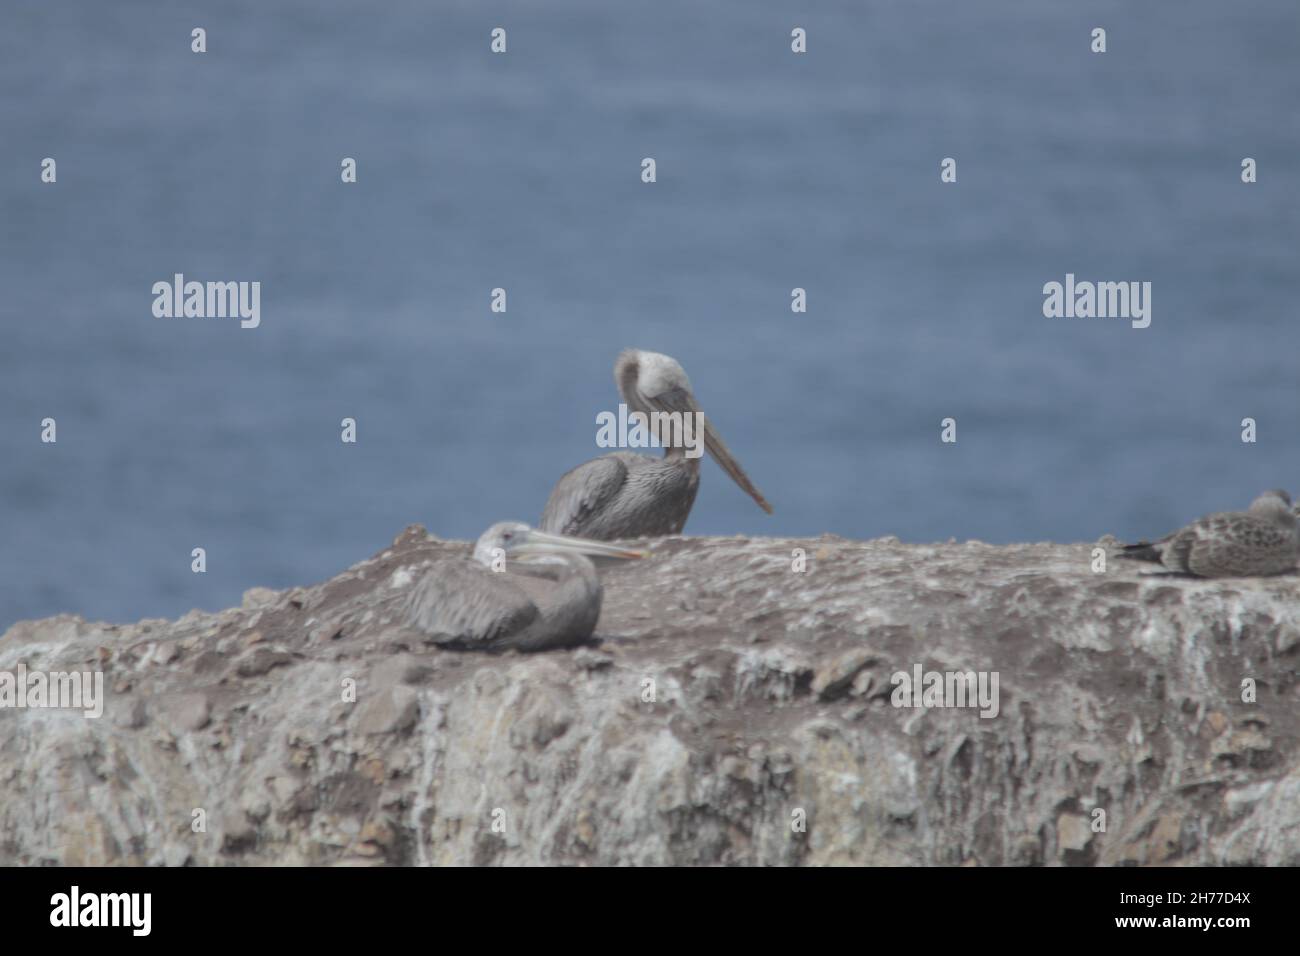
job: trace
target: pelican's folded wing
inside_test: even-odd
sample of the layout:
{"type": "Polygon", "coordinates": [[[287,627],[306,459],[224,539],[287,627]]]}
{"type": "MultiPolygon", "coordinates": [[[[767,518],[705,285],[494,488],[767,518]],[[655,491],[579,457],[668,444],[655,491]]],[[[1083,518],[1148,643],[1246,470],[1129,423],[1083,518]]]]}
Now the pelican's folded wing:
{"type": "Polygon", "coordinates": [[[628,475],[628,468],[620,459],[618,452],[591,460],[570,470],[557,483],[547,502],[538,527],[544,532],[574,536],[588,535],[587,523],[591,516],[601,513],[624,486],[628,475]]]}
{"type": "Polygon", "coordinates": [[[528,626],[538,615],[538,607],[507,575],[466,560],[449,560],[435,563],[413,587],[407,609],[407,623],[441,646],[468,648],[489,648],[528,626]]]}

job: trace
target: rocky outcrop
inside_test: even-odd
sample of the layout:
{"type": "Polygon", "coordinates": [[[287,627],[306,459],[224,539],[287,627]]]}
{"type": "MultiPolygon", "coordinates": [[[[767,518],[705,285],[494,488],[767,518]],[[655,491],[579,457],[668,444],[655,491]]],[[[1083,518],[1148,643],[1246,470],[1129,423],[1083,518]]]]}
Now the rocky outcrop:
{"type": "Polygon", "coordinates": [[[121,626],[66,616],[14,625],[0,640],[0,671],[102,671],[105,680],[103,717],[49,709],[0,709],[0,864],[1116,864],[1300,864],[1300,763],[1297,759],[1300,581],[1294,576],[1224,582],[1141,576],[1150,567],[1116,562],[1095,571],[1093,545],[907,545],[896,541],[661,538],[647,561],[609,570],[598,643],[569,651],[494,656],[434,649],[401,623],[401,603],[422,561],[470,549],[409,528],[388,549],[319,586],[247,593],[241,608],[121,626]],[[997,708],[895,706],[893,674],[920,671],[998,674],[997,708]]]}

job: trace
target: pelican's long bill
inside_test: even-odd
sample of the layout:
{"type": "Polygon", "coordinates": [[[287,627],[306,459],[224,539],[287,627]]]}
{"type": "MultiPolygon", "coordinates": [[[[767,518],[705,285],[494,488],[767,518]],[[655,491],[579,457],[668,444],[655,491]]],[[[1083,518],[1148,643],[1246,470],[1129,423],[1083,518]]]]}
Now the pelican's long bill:
{"type": "Polygon", "coordinates": [[[773,513],[773,509],[753,483],[727,446],[707,415],[703,413],[691,392],[685,387],[679,387],[652,397],[636,394],[641,402],[648,406],[651,412],[657,411],[675,414],[698,416],[695,420],[703,422],[703,436],[705,448],[718,465],[768,514],[773,513]]]}
{"type": "Polygon", "coordinates": [[[521,560],[549,555],[569,553],[581,554],[589,558],[624,559],[641,559],[649,556],[648,552],[624,548],[614,544],[589,539],[546,533],[533,528],[521,534],[508,550],[513,555],[521,560]]]}
{"type": "Polygon", "coordinates": [[[704,442],[707,451],[740,488],[744,490],[766,513],[771,514],[773,509],[745,473],[707,417],[704,417],[704,442]]]}

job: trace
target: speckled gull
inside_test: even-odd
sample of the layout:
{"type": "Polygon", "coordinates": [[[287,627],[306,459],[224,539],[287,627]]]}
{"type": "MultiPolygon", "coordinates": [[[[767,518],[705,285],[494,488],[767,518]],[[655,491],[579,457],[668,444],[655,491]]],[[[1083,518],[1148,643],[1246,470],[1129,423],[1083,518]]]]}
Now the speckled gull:
{"type": "Polygon", "coordinates": [[[1216,513],[1202,518],[1152,543],[1145,542],[1124,546],[1118,557],[1159,563],[1171,572],[1202,577],[1236,577],[1277,575],[1295,570],[1300,553],[1300,520],[1288,492],[1273,489],[1260,495],[1245,512],[1216,513]]]}

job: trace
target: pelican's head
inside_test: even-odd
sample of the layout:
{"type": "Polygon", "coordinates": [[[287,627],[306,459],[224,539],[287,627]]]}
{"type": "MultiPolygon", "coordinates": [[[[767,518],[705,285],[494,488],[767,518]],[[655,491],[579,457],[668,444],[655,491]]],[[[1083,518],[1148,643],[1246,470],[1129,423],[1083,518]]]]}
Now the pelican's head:
{"type": "Polygon", "coordinates": [[[615,367],[615,382],[631,405],[630,391],[648,396],[656,396],[676,390],[684,391],[688,395],[692,394],[689,379],[681,365],[670,356],[660,353],[635,349],[625,349],[618,357],[615,367]],[[629,374],[633,389],[626,388],[629,374]]]}
{"type": "Polygon", "coordinates": [[[561,560],[568,555],[581,555],[588,558],[633,559],[645,557],[645,552],[628,549],[604,542],[541,532],[522,522],[499,522],[483,533],[476,543],[473,554],[474,561],[492,568],[499,557],[532,563],[546,563],[561,560]]]}
{"type": "MultiPolygon", "coordinates": [[[[614,376],[618,389],[629,409],[647,415],[679,413],[683,416],[698,414],[703,426],[704,448],[741,489],[745,491],[769,515],[773,509],[749,478],[708,418],[698,406],[685,371],[676,360],[664,354],[635,349],[628,349],[619,354],[614,367],[614,376]]],[[[656,430],[661,445],[668,447],[667,436],[656,430]]]]}
{"type": "Polygon", "coordinates": [[[1258,496],[1250,506],[1250,512],[1267,516],[1294,520],[1296,513],[1293,509],[1293,502],[1288,492],[1280,489],[1273,489],[1258,496]]]}

